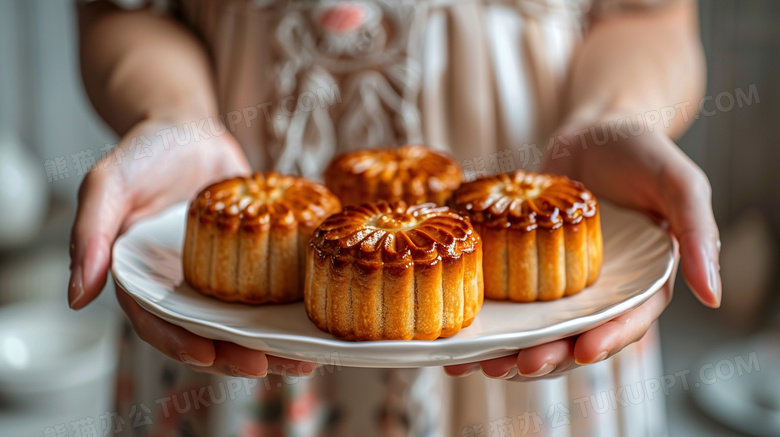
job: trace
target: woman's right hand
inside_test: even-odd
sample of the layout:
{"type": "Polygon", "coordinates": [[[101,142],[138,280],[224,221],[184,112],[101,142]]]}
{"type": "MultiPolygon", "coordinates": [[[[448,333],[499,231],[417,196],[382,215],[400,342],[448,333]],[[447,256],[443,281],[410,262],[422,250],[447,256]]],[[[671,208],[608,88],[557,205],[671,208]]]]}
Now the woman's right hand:
{"type": "MultiPolygon", "coordinates": [[[[177,202],[191,199],[196,192],[212,182],[250,172],[250,167],[235,138],[227,132],[220,135],[203,134],[196,142],[192,129],[199,125],[200,119],[180,117],[142,121],[128,131],[114,150],[100,160],[82,182],[78,196],[78,211],[72,230],[70,247],[71,275],[68,290],[70,308],[81,309],[96,298],[104,287],[111,260],[113,242],[139,219],[156,213],[177,202]]],[[[146,311],[125,292],[116,286],[118,301],[141,338],[174,360],[187,364],[194,370],[231,376],[262,377],[268,372],[293,376],[312,372],[316,365],[274,357],[230,343],[203,338],[159,318],[146,311]]]]}

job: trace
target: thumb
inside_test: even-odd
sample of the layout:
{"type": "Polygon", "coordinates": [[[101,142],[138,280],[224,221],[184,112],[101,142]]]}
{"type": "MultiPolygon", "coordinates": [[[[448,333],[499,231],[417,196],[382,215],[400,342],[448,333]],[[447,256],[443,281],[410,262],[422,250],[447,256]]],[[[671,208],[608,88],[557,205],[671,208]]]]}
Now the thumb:
{"type": "Polygon", "coordinates": [[[120,172],[102,170],[97,168],[87,175],[79,188],[77,215],[72,229],[70,249],[71,263],[71,275],[68,288],[68,296],[69,304],[72,309],[81,309],[97,297],[105,284],[111,260],[111,249],[129,208],[129,194],[120,172]]]}
{"type": "Polygon", "coordinates": [[[714,218],[711,203],[711,188],[706,176],[693,162],[689,161],[672,169],[664,169],[661,179],[663,187],[661,193],[666,216],[669,222],[670,230],[679,242],[683,275],[696,297],[705,305],[714,308],[720,307],[722,293],[719,262],[720,241],[718,228],[714,218]]]}

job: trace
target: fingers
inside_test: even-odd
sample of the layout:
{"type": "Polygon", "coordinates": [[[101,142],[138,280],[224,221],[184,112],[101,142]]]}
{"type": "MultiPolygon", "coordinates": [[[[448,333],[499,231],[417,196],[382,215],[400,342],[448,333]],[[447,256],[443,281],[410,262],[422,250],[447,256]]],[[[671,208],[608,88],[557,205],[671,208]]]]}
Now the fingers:
{"type": "Polygon", "coordinates": [[[565,371],[570,369],[574,363],[574,348],[575,342],[573,338],[572,337],[525,349],[520,351],[517,358],[518,373],[523,376],[532,377],[540,377],[548,375],[556,371],[565,371]]]}
{"type": "Polygon", "coordinates": [[[500,379],[517,379],[518,374],[522,377],[536,378],[549,375],[553,373],[566,371],[575,366],[574,361],[574,341],[571,337],[522,350],[517,354],[507,356],[475,363],[467,363],[445,367],[445,372],[451,376],[460,377],[471,374],[480,369],[488,377],[500,379]]]}
{"type": "Polygon", "coordinates": [[[235,376],[250,378],[257,378],[266,376],[268,372],[269,361],[265,353],[243,347],[233,343],[221,341],[214,341],[216,357],[213,366],[220,373],[224,375],[235,376]]]}
{"type": "Polygon", "coordinates": [[[196,335],[182,328],[167,322],[146,311],[131,297],[117,286],[116,292],[118,301],[130,320],[139,337],[172,359],[196,367],[211,367],[217,358],[215,345],[213,341],[196,335]]]}
{"type": "Polygon", "coordinates": [[[714,308],[720,307],[722,291],[719,262],[720,241],[718,229],[711,206],[711,189],[708,181],[703,172],[685,158],[688,165],[668,166],[661,172],[662,202],[666,209],[665,214],[669,221],[670,229],[679,242],[683,274],[694,294],[704,305],[714,308]]]}
{"type": "Polygon", "coordinates": [[[249,349],[233,343],[206,339],[165,321],[148,312],[121,288],[117,287],[117,299],[130,320],[139,337],[169,357],[188,366],[194,371],[226,376],[235,376],[249,378],[259,378],[271,373],[292,377],[309,375],[316,370],[319,364],[269,356],[261,351],[249,349]]]}
{"type": "Polygon", "coordinates": [[[206,373],[223,376],[231,376],[247,378],[265,378],[269,373],[288,377],[309,376],[320,366],[314,363],[287,359],[268,355],[263,352],[245,348],[230,342],[214,341],[216,357],[212,366],[200,366],[187,364],[189,368],[195,372],[206,373]]]}
{"type": "Polygon", "coordinates": [[[488,377],[502,379],[508,379],[517,375],[517,365],[516,354],[480,362],[483,373],[488,377]]]}
{"type": "Polygon", "coordinates": [[[125,136],[120,147],[97,163],[85,178],[80,187],[77,214],[71,233],[71,276],[68,288],[68,297],[70,308],[77,309],[84,307],[96,297],[104,286],[111,259],[111,249],[115,238],[137,219],[158,211],[177,200],[189,198],[193,191],[211,181],[249,172],[248,163],[236,140],[229,134],[223,135],[199,148],[179,148],[163,154],[168,145],[156,140],[150,147],[160,154],[160,159],[127,161],[129,166],[116,166],[113,162],[120,162],[134,144],[135,139],[147,132],[156,132],[167,127],[167,123],[151,122],[139,124],[125,136]],[[183,171],[171,171],[172,166],[183,171]]]}
{"type": "Polygon", "coordinates": [[[445,366],[444,371],[449,375],[455,377],[462,377],[467,376],[481,369],[480,363],[476,362],[474,363],[467,363],[455,365],[445,366]]]}
{"type": "Polygon", "coordinates": [[[627,346],[641,339],[659,317],[671,300],[677,265],[676,263],[668,282],[654,295],[648,301],[636,308],[598,327],[581,334],[575,343],[574,350],[575,363],[579,365],[591,364],[602,361],[617,353],[627,346]]]}
{"type": "Polygon", "coordinates": [[[71,262],[71,276],[68,288],[68,297],[70,308],[80,309],[96,298],[105,284],[111,259],[111,249],[127,210],[127,191],[119,173],[99,170],[89,173],[82,183],[79,192],[78,212],[72,229],[70,250],[71,262]]]}
{"type": "Polygon", "coordinates": [[[518,354],[475,363],[469,363],[445,367],[446,374],[457,377],[469,375],[481,366],[483,372],[487,377],[517,381],[527,381],[540,378],[556,376],[582,365],[591,364],[605,360],[643,337],[671,300],[671,294],[674,274],[670,281],[657,293],[641,306],[583,334],[576,338],[572,337],[521,350],[518,354]]]}
{"type": "Polygon", "coordinates": [[[286,376],[301,376],[308,375],[314,372],[319,366],[318,364],[309,362],[295,360],[272,356],[268,356],[269,368],[269,373],[286,376]]]}
{"type": "MultiPolygon", "coordinates": [[[[212,367],[204,368],[207,373],[248,378],[258,378],[265,377],[268,373],[291,377],[311,375],[319,365],[315,363],[294,360],[267,355],[263,352],[245,348],[234,343],[219,341],[215,341],[216,358],[212,367]]],[[[204,369],[193,368],[197,371],[203,371],[204,369]]]]}
{"type": "MultiPolygon", "coordinates": [[[[644,304],[604,324],[575,337],[563,339],[521,350],[516,354],[475,363],[468,363],[444,367],[449,376],[460,377],[470,375],[480,368],[487,377],[517,381],[525,381],[556,376],[582,365],[591,364],[605,360],[643,337],[664,310],[671,300],[677,268],[676,260],[670,277],[666,284],[644,304]]],[[[677,246],[675,241],[674,248],[676,254],[677,246]]]]}
{"type": "Polygon", "coordinates": [[[216,358],[213,367],[217,369],[219,373],[225,375],[252,378],[264,377],[269,373],[290,376],[299,376],[308,375],[315,371],[319,364],[266,355],[260,351],[249,349],[233,343],[220,341],[215,341],[216,358]]]}

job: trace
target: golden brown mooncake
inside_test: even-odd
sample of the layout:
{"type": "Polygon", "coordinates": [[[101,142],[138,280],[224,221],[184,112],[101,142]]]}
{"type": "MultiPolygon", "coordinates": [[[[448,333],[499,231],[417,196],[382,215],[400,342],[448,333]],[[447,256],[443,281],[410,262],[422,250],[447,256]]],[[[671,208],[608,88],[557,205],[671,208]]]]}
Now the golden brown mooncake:
{"type": "Polygon", "coordinates": [[[341,339],[354,340],[428,340],[451,336],[472,323],[483,302],[482,250],[480,237],[475,233],[469,221],[447,208],[430,203],[411,206],[402,201],[390,204],[383,202],[346,207],[343,211],[328,218],[315,230],[308,248],[304,300],[307,313],[317,327],[341,339]]]}
{"type": "Polygon", "coordinates": [[[186,234],[182,257],[184,277],[196,290],[224,301],[233,301],[253,304],[293,302],[302,298],[306,246],[314,229],[329,215],[341,211],[338,199],[323,186],[306,179],[274,173],[258,173],[248,177],[237,177],[214,184],[204,189],[191,204],[188,212],[186,234]]]}
{"type": "Polygon", "coordinates": [[[477,180],[463,185],[454,194],[451,205],[456,211],[470,217],[473,227],[482,238],[484,246],[483,268],[486,298],[522,302],[541,300],[551,300],[578,293],[597,279],[602,265],[602,236],[597,198],[580,183],[561,176],[520,171],[509,174],[502,174],[477,180]]]}
{"type": "Polygon", "coordinates": [[[343,206],[382,201],[390,202],[403,201],[410,205],[432,202],[442,206],[462,182],[462,172],[458,163],[450,156],[421,145],[407,145],[396,148],[368,149],[347,153],[336,157],[329,165],[324,174],[325,185],[342,201],[343,206]]]}

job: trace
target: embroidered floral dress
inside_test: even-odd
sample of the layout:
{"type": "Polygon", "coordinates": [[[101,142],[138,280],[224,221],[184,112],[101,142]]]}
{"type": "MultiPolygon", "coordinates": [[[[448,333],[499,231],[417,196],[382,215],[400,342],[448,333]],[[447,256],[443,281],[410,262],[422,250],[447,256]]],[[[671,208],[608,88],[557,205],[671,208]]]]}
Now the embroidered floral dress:
{"type": "MultiPolygon", "coordinates": [[[[222,121],[239,140],[254,168],[294,173],[319,180],[328,160],[341,151],[372,146],[422,143],[451,152],[463,165],[467,178],[537,165],[546,145],[545,139],[561,120],[561,97],[572,55],[594,18],[628,9],[652,8],[665,1],[652,0],[180,0],[167,2],[152,1],[152,7],[179,20],[204,42],[213,61],[222,121]]],[[[561,378],[530,383],[491,380],[479,374],[460,379],[447,377],[440,368],[392,370],[341,368],[336,361],[310,377],[298,379],[273,376],[255,381],[195,374],[143,343],[128,328],[123,345],[116,400],[123,434],[142,436],[644,436],[665,435],[663,398],[649,395],[643,382],[661,375],[656,330],[608,361],[579,369],[561,378]]]]}

